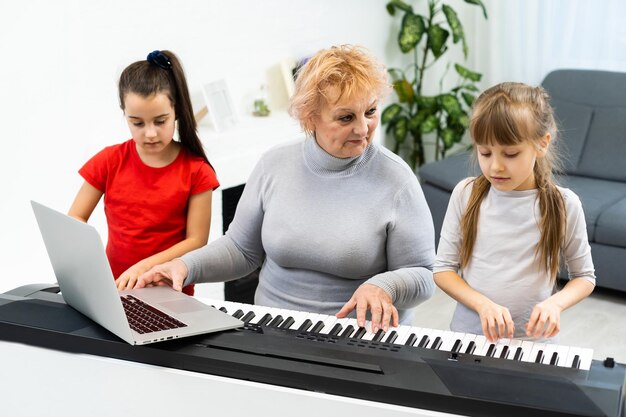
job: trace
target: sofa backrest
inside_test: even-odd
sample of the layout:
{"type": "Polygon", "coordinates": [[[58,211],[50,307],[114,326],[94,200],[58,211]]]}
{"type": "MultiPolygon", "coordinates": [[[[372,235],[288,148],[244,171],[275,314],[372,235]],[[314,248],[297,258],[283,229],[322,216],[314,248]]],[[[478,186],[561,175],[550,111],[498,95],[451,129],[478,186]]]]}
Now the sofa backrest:
{"type": "Polygon", "coordinates": [[[554,109],[560,131],[561,149],[564,155],[565,169],[568,174],[621,181],[626,181],[626,73],[622,73],[594,70],[578,70],[564,69],[554,71],[548,74],[542,84],[551,96],[551,103],[554,109]]]}

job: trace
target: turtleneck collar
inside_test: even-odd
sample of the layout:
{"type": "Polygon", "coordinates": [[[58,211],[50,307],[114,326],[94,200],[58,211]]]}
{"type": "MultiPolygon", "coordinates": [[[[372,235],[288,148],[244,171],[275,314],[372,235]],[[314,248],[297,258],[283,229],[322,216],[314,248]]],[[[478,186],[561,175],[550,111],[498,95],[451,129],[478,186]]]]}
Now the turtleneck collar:
{"type": "Polygon", "coordinates": [[[322,148],[319,145],[315,139],[311,137],[307,137],[303,146],[304,159],[307,166],[317,175],[331,177],[343,177],[350,176],[359,171],[362,167],[366,165],[378,151],[377,147],[372,143],[367,147],[362,154],[354,157],[346,158],[338,158],[328,153],[322,148]]]}

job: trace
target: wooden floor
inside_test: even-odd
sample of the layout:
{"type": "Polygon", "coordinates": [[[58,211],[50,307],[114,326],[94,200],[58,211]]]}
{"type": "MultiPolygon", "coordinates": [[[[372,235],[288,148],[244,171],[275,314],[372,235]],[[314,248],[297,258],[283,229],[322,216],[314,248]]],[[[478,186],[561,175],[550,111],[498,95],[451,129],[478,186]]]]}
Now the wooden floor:
{"type": "MultiPolygon", "coordinates": [[[[559,344],[571,346],[594,348],[594,358],[602,360],[608,357],[613,357],[618,362],[626,364],[626,293],[596,289],[592,295],[563,313],[559,344]]],[[[433,297],[417,307],[413,324],[417,326],[438,329],[449,329],[449,325],[456,302],[441,291],[437,289],[433,297]]],[[[223,299],[223,284],[202,284],[196,286],[196,296],[218,299],[223,299]]]]}

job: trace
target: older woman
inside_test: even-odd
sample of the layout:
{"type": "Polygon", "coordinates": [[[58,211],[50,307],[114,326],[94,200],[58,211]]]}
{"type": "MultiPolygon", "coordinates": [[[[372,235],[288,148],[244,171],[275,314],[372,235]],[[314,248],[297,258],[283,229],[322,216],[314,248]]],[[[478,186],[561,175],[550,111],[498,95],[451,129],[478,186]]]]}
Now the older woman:
{"type": "Polygon", "coordinates": [[[342,46],[319,51],[299,72],[290,111],[310,137],[301,142],[277,147],[263,156],[251,175],[226,235],[204,247],[171,262],[155,267],[140,278],[137,287],[167,283],[178,289],[192,283],[227,281],[244,276],[262,264],[255,300],[260,305],[334,315],[338,317],[356,316],[359,325],[364,326],[368,310],[373,332],[411,321],[411,308],[433,295],[434,236],[432,219],[416,176],[398,156],[372,142],[379,120],[380,102],[389,89],[385,68],[360,47],[342,46]]]}

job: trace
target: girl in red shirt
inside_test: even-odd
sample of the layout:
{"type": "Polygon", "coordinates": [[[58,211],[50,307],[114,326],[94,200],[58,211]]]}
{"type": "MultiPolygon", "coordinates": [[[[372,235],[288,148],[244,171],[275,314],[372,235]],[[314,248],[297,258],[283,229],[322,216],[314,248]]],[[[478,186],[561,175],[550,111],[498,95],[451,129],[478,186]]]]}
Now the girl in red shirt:
{"type": "MultiPolygon", "coordinates": [[[[153,51],[146,59],[129,65],[121,74],[118,87],[120,103],[133,138],[119,144],[107,147],[90,159],[78,172],[85,180],[69,210],[69,215],[86,223],[103,195],[108,229],[107,255],[119,290],[132,288],[140,275],[155,265],[171,260],[207,243],[210,227],[212,191],[219,186],[215,173],[206,156],[198,135],[184,72],[178,59],[171,51],[153,51]],[[173,140],[177,122],[178,139],[173,140]]],[[[186,294],[193,295],[193,285],[183,289],[186,294]]]]}

